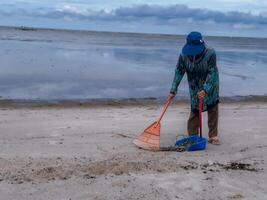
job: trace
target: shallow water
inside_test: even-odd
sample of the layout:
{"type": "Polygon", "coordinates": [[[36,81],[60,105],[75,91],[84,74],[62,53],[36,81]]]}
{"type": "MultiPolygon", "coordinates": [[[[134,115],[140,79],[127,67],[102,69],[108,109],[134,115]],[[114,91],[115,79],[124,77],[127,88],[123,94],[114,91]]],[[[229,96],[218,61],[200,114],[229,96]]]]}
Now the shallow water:
{"type": "MultiPolygon", "coordinates": [[[[95,98],[128,98],[151,97],[162,97],[168,95],[180,50],[184,42],[184,37],[180,36],[132,34],[106,33],[71,31],[37,30],[27,31],[11,28],[0,28],[0,97],[15,99],[72,99],[95,98]]],[[[220,76],[221,96],[232,96],[267,95],[267,39],[237,38],[207,37],[205,39],[207,44],[216,49],[220,76]]],[[[179,96],[188,96],[188,88],[185,76],[178,90],[179,96]]]]}

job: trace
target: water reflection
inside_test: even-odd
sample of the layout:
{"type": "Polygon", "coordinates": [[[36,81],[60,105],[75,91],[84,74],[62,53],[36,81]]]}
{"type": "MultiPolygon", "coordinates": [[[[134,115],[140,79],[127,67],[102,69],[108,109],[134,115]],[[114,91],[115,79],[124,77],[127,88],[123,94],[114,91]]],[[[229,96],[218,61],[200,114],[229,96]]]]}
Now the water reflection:
{"type": "MultiPolygon", "coordinates": [[[[108,36],[102,35],[78,35],[83,33],[63,34],[61,38],[55,33],[54,38],[52,33],[31,33],[25,36],[20,32],[15,34],[16,38],[12,35],[2,36],[0,42],[0,53],[1,59],[0,72],[0,96],[5,98],[48,99],[93,98],[122,98],[155,97],[166,96],[169,91],[180,49],[184,39],[164,36],[153,38],[140,35],[116,36],[113,41],[114,35],[108,36]],[[49,43],[45,34],[49,35],[49,43]],[[29,42],[29,37],[35,38],[29,42]]],[[[237,40],[235,45],[224,38],[208,38],[207,43],[216,48],[218,57],[218,64],[220,72],[221,90],[221,96],[248,95],[266,95],[267,57],[267,51],[258,40],[254,39],[254,43],[250,41],[249,45],[243,40],[237,40]]],[[[178,92],[182,96],[187,95],[188,88],[185,77],[178,92]]]]}

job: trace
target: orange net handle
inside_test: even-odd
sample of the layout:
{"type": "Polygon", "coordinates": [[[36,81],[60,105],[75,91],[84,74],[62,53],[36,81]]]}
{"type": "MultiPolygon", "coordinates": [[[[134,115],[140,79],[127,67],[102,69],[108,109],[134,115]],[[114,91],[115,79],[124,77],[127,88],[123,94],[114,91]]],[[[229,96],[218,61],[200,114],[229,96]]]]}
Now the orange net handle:
{"type": "Polygon", "coordinates": [[[160,115],[159,119],[158,119],[156,124],[155,126],[156,128],[162,119],[167,109],[171,103],[173,98],[175,98],[170,96],[167,100],[167,101],[160,115]]]}

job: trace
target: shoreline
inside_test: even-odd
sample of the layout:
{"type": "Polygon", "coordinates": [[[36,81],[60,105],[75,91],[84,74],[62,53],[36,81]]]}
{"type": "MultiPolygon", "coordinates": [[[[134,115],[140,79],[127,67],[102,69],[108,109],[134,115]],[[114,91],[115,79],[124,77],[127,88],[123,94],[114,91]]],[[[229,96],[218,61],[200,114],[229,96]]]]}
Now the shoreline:
{"type": "MultiPolygon", "coordinates": [[[[161,105],[165,103],[165,98],[161,97],[161,98],[150,97],[146,98],[136,98],[114,99],[88,99],[58,100],[40,100],[18,99],[0,99],[0,109],[7,108],[11,109],[22,108],[75,108],[77,107],[82,108],[105,107],[138,106],[144,106],[161,105]]],[[[226,104],[253,103],[267,103],[267,96],[255,96],[252,95],[248,96],[242,96],[224,97],[220,97],[220,103],[226,104]]],[[[171,103],[175,105],[185,104],[189,104],[190,102],[188,98],[182,97],[175,97],[177,98],[171,103]]]]}

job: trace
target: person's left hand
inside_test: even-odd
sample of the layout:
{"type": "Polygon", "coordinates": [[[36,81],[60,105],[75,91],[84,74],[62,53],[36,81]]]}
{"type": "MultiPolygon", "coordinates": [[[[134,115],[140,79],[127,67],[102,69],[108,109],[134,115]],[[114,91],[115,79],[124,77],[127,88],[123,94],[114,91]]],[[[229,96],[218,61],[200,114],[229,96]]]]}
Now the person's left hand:
{"type": "Polygon", "coordinates": [[[206,92],[203,90],[201,90],[198,94],[198,98],[202,98],[206,96],[206,92]]]}

